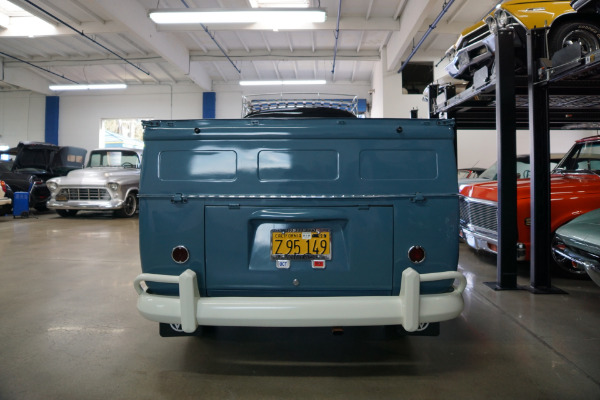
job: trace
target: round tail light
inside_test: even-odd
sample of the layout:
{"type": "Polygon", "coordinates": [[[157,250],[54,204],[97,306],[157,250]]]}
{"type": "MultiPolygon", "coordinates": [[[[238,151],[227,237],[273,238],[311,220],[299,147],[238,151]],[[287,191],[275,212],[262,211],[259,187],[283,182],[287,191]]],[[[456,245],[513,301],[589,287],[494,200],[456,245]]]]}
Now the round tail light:
{"type": "Polygon", "coordinates": [[[178,246],[172,249],[172,259],[177,263],[182,264],[188,261],[189,259],[189,252],[187,248],[183,246],[178,246]]]}
{"type": "Polygon", "coordinates": [[[424,249],[420,246],[413,246],[409,249],[408,253],[408,257],[410,261],[416,264],[420,264],[421,263],[425,260],[426,254],[424,249]]]}

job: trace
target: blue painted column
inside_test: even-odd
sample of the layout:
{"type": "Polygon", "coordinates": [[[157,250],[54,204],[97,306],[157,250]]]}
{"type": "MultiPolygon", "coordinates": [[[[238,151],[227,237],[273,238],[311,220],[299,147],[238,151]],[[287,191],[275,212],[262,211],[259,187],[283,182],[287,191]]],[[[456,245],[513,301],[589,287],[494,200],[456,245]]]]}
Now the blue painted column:
{"type": "Polygon", "coordinates": [[[58,145],[59,106],[59,96],[46,96],[45,123],[45,140],[46,142],[58,145]]]}
{"type": "Polygon", "coordinates": [[[203,92],[203,119],[216,119],[216,92],[203,92]]]}

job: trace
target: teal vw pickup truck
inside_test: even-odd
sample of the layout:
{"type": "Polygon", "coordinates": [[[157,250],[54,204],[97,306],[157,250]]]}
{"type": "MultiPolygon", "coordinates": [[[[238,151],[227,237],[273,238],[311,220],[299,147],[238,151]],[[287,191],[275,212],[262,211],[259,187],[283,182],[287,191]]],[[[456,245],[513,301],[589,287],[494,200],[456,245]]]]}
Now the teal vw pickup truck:
{"type": "Polygon", "coordinates": [[[462,294],[466,285],[465,277],[457,271],[459,219],[454,125],[452,120],[325,118],[288,118],[284,117],[229,120],[146,120],[139,198],[140,247],[142,272],[133,282],[138,295],[137,309],[146,319],[160,323],[162,336],[197,335],[204,326],[292,327],[394,326],[415,333],[444,321],[458,317],[464,308],[462,294]]]}

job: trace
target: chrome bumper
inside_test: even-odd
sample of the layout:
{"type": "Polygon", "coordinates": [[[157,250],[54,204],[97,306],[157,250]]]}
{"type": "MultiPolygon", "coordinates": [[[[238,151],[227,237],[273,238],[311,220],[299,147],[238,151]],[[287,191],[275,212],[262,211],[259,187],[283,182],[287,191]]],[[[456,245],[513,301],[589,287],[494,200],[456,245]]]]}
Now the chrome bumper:
{"type": "Polygon", "coordinates": [[[52,199],[47,202],[47,207],[50,209],[77,210],[114,210],[122,208],[125,201],[121,199],[105,200],[80,200],[58,201],[52,199]]]}
{"type": "Polygon", "coordinates": [[[268,327],[316,327],[349,326],[402,325],[408,332],[417,330],[420,323],[439,322],[455,318],[462,312],[464,305],[462,294],[467,284],[465,276],[456,271],[425,274],[420,274],[410,267],[403,271],[400,295],[396,296],[305,297],[222,297],[200,298],[195,272],[188,269],[178,276],[150,274],[141,274],[134,280],[134,286],[139,296],[137,306],[140,313],[147,319],[157,322],[181,325],[184,332],[193,333],[199,325],[268,327]],[[420,295],[420,282],[444,280],[457,279],[459,284],[453,291],[445,293],[420,295]],[[148,294],[141,284],[144,281],[179,284],[179,296],[167,296],[148,294]]]}
{"type": "Polygon", "coordinates": [[[600,287],[600,262],[596,260],[582,255],[574,252],[568,248],[564,249],[560,249],[556,247],[553,247],[552,250],[556,253],[576,263],[580,268],[584,269],[593,281],[600,287]]]}
{"type": "MultiPolygon", "coordinates": [[[[476,250],[480,250],[492,253],[497,255],[497,250],[498,242],[497,237],[493,235],[476,231],[464,226],[460,226],[460,236],[465,240],[468,245],[476,250]]],[[[517,261],[525,261],[527,257],[525,245],[522,243],[517,243],[517,261]]]]}
{"type": "Polygon", "coordinates": [[[495,35],[489,35],[489,36],[464,48],[459,49],[453,59],[445,68],[446,72],[453,78],[461,77],[469,67],[477,65],[493,57],[495,52],[495,35]],[[472,58],[471,54],[478,54],[472,58]]]}

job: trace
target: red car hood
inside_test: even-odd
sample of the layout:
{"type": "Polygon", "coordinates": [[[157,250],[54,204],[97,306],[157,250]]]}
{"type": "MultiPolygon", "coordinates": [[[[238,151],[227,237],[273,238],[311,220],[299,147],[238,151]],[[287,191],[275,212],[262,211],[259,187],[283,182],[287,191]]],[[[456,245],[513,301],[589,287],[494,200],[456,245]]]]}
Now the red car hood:
{"type": "MultiPolygon", "coordinates": [[[[593,174],[561,174],[561,175],[551,175],[551,198],[558,197],[563,195],[567,195],[571,196],[575,193],[585,191],[587,194],[596,193],[600,194],[600,176],[593,174]]],[[[498,197],[498,193],[497,181],[489,182],[464,186],[460,193],[465,196],[484,200],[497,201],[498,197]]],[[[517,199],[525,199],[530,198],[530,179],[521,179],[517,181],[517,199]]]]}

